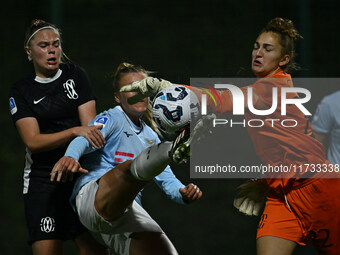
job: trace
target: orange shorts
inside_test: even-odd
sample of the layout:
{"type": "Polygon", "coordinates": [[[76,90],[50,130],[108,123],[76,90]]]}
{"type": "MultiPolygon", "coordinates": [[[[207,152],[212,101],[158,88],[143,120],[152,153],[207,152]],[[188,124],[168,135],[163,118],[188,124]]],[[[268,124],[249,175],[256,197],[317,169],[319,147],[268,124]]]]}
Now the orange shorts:
{"type": "Polygon", "coordinates": [[[258,227],[257,238],[265,236],[273,236],[282,238],[293,241],[303,246],[310,241],[319,253],[330,255],[336,255],[340,254],[340,179],[318,179],[302,187],[294,189],[286,193],[286,197],[282,194],[271,193],[268,197],[265,209],[263,213],[258,227]]]}

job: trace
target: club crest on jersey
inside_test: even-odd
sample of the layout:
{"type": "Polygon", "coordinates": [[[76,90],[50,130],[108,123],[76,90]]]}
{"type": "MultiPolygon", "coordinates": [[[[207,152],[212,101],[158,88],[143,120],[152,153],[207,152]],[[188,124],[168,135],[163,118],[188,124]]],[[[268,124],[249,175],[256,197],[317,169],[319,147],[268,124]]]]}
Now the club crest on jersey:
{"type": "Polygon", "coordinates": [[[94,123],[95,127],[97,125],[103,125],[104,128],[108,120],[108,118],[106,117],[100,117],[96,119],[94,123]]]}
{"type": "Polygon", "coordinates": [[[63,85],[64,88],[66,93],[67,93],[67,97],[70,99],[78,99],[79,96],[78,95],[76,91],[75,90],[75,84],[73,79],[68,79],[63,85]]]}
{"type": "Polygon", "coordinates": [[[146,142],[150,145],[156,144],[155,143],[156,141],[157,140],[153,139],[144,138],[146,142]]]}
{"type": "Polygon", "coordinates": [[[13,97],[12,96],[9,100],[9,105],[11,114],[14,115],[17,111],[17,107],[15,103],[15,101],[13,97]]]}

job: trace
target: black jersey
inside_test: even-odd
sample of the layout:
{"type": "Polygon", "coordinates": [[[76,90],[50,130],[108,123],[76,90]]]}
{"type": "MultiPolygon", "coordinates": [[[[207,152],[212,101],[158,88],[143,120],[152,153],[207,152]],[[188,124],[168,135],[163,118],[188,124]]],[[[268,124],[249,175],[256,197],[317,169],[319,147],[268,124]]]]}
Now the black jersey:
{"type": "MultiPolygon", "coordinates": [[[[79,120],[78,107],[79,106],[91,100],[95,99],[91,84],[85,71],[77,65],[71,64],[61,64],[58,72],[53,78],[45,79],[41,79],[33,74],[18,82],[13,85],[10,91],[9,99],[11,115],[14,123],[21,118],[29,117],[33,117],[37,119],[41,133],[46,134],[59,132],[73,127],[81,125],[79,120]]],[[[53,150],[32,154],[27,148],[25,172],[31,176],[48,176],[55,163],[63,156],[68,144],[53,150]]]]}

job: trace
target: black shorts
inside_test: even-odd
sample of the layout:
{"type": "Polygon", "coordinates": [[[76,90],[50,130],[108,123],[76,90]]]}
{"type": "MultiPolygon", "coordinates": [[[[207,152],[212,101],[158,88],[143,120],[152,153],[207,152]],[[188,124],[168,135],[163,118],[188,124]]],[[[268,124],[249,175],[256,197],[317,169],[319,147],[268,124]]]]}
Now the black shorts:
{"type": "Polygon", "coordinates": [[[35,177],[30,179],[28,193],[24,195],[25,214],[29,235],[29,245],[36,241],[43,240],[71,240],[82,233],[88,231],[80,222],[77,215],[73,210],[69,202],[73,187],[73,183],[69,182],[64,183],[50,182],[49,178],[35,177]]]}

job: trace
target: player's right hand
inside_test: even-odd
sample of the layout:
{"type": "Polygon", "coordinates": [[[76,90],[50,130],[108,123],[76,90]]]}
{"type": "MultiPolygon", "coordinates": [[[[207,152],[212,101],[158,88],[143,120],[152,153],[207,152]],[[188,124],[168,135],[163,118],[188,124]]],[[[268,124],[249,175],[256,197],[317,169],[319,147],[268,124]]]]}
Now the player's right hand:
{"type": "Polygon", "coordinates": [[[152,77],[147,77],[142,80],[134,82],[130,84],[123,86],[120,90],[120,92],[138,92],[135,96],[128,98],[128,103],[130,104],[134,104],[138,102],[142,99],[146,97],[150,97],[153,98],[158,92],[164,88],[172,85],[172,83],[166,80],[161,79],[152,77]]]}
{"type": "Polygon", "coordinates": [[[86,138],[93,147],[97,149],[103,147],[106,141],[102,134],[99,130],[100,129],[104,126],[102,125],[99,125],[95,126],[79,126],[74,128],[74,134],[77,136],[82,136],[86,138]]]}
{"type": "Polygon", "coordinates": [[[189,184],[183,188],[180,188],[179,191],[181,194],[184,202],[185,201],[187,203],[191,203],[196,201],[200,199],[202,196],[202,192],[198,186],[193,184],[194,183],[191,183],[189,184]]]}
{"type": "Polygon", "coordinates": [[[50,174],[50,181],[54,181],[56,177],[56,182],[61,182],[59,181],[66,182],[67,180],[72,181],[73,179],[73,173],[79,172],[84,173],[88,173],[88,171],[82,168],[77,160],[74,159],[70,157],[64,156],[55,164],[50,174]]]}

